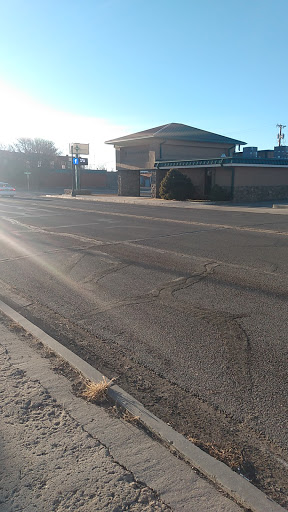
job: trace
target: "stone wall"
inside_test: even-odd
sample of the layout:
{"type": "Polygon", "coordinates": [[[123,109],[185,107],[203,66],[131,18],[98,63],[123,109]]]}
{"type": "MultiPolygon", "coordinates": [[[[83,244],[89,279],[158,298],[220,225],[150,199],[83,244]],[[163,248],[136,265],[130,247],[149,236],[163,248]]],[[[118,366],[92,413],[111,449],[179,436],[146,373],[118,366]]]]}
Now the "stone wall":
{"type": "Polygon", "coordinates": [[[118,170],[118,196],[127,196],[136,197],[140,196],[140,171],[136,170],[118,170]]]}
{"type": "Polygon", "coordinates": [[[151,194],[152,198],[159,198],[159,190],[161,182],[169,170],[170,169],[154,169],[152,170],[151,181],[151,194]]]}
{"type": "Polygon", "coordinates": [[[288,200],[288,185],[278,186],[240,186],[234,188],[233,201],[236,202],[256,202],[267,201],[288,200]]]}

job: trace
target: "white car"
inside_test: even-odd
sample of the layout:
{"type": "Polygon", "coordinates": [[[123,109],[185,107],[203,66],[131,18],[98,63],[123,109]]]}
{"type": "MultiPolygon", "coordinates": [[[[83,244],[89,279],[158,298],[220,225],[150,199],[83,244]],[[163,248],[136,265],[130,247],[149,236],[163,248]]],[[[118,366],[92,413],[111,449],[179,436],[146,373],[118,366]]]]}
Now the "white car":
{"type": "Polygon", "coordinates": [[[14,197],[16,192],[15,188],[8,184],[9,183],[0,182],[0,196],[13,197],[14,197]]]}

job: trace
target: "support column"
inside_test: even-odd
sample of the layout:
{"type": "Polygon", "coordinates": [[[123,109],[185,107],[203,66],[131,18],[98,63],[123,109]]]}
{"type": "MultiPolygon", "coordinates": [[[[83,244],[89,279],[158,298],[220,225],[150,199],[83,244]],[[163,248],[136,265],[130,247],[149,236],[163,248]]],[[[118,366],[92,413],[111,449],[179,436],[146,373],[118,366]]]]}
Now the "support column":
{"type": "Polygon", "coordinates": [[[159,198],[159,190],[161,182],[167,173],[169,169],[154,169],[152,170],[151,183],[151,194],[152,198],[159,198]]]}
{"type": "Polygon", "coordinates": [[[118,195],[123,196],[140,197],[140,170],[118,170],[118,195]]]}

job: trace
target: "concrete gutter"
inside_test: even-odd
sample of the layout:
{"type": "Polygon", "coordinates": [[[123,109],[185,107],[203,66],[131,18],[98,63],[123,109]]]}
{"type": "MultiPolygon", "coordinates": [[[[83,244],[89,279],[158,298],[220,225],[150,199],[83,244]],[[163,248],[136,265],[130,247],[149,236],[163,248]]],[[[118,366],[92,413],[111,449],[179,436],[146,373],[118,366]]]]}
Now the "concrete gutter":
{"type": "MultiPolygon", "coordinates": [[[[223,463],[210,456],[150,412],[139,402],[117,385],[112,385],[108,391],[109,395],[116,403],[130,412],[133,416],[137,416],[145,427],[178,454],[230,496],[239,504],[253,512],[282,512],[286,510],[270,499],[261,491],[251,484],[248,480],[234,472],[223,463]]],[[[99,382],[104,378],[101,373],[50,336],[13,309],[0,300],[0,310],[7,316],[17,323],[79,371],[86,378],[94,382],[99,382]]]]}

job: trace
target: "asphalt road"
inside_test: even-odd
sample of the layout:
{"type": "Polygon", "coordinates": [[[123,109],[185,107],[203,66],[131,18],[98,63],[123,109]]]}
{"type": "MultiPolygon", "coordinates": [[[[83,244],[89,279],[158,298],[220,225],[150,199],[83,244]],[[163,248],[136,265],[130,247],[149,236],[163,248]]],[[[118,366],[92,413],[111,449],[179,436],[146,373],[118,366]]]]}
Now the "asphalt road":
{"type": "Polygon", "coordinates": [[[127,357],[208,404],[274,443],[284,451],[288,441],[287,420],[287,354],[288,214],[245,210],[229,208],[172,208],[58,199],[27,199],[19,197],[12,200],[0,198],[0,280],[2,298],[17,304],[23,314],[42,310],[42,320],[48,312],[64,324],[69,321],[88,330],[109,347],[117,346],[127,357]]]}

